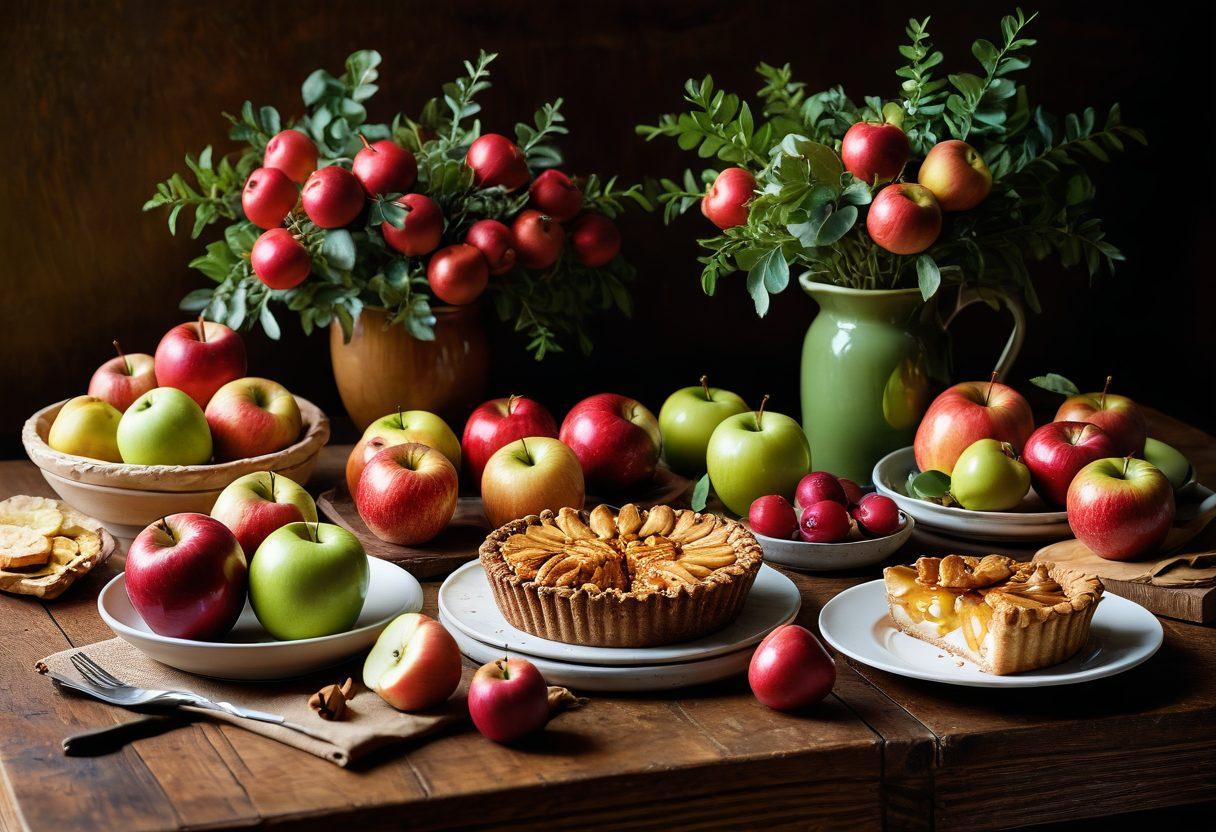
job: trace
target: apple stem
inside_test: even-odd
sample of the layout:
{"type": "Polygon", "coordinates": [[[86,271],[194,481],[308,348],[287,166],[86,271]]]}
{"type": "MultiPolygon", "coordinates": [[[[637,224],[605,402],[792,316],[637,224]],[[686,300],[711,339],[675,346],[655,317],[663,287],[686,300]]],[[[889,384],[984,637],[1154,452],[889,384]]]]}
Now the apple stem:
{"type": "Polygon", "coordinates": [[[310,540],[315,543],[318,542],[317,535],[319,530],[317,528],[317,523],[313,523],[311,528],[309,528],[309,524],[306,522],[305,524],[310,536],[310,540]]]}
{"type": "Polygon", "coordinates": [[[162,515],[160,523],[163,530],[170,538],[175,544],[177,540],[169,526],[168,526],[166,517],[162,515]]]}
{"type": "Polygon", "coordinates": [[[765,394],[763,397],[758,409],[754,414],[756,428],[757,432],[762,430],[762,421],[766,404],[770,397],[769,394],[765,394]]]}
{"type": "Polygon", "coordinates": [[[206,343],[206,337],[204,317],[201,313],[198,317],[199,338],[201,343],[206,343]]]}
{"type": "Polygon", "coordinates": [[[1135,457],[1130,454],[1123,458],[1123,466],[1122,473],[1124,478],[1126,479],[1131,460],[1135,457]]]}
{"type": "Polygon", "coordinates": [[[703,388],[705,395],[706,401],[708,402],[712,401],[712,397],[708,385],[708,376],[703,374],[700,378],[700,382],[703,388]]]}
{"type": "Polygon", "coordinates": [[[119,358],[123,360],[127,375],[132,375],[133,371],[129,362],[126,358],[118,340],[114,340],[112,343],[119,358]]]}
{"type": "Polygon", "coordinates": [[[268,471],[270,487],[271,497],[272,501],[274,499],[275,483],[275,473],[272,471],[268,471]]]}
{"type": "Polygon", "coordinates": [[[1105,384],[1099,399],[1099,409],[1105,409],[1105,400],[1110,386],[1112,382],[1112,376],[1108,375],[1105,380],[1105,384]]]}
{"type": "Polygon", "coordinates": [[[526,444],[526,438],[521,438],[520,440],[523,450],[525,458],[525,462],[530,465],[534,464],[534,460],[532,459],[529,451],[526,444]]]}
{"type": "Polygon", "coordinates": [[[509,670],[509,660],[507,656],[503,656],[505,657],[497,663],[502,671],[504,681],[510,679],[509,670]]]}
{"type": "Polygon", "coordinates": [[[364,148],[374,153],[378,152],[371,146],[362,132],[358,133],[358,137],[362,143],[364,148]]]}
{"type": "Polygon", "coordinates": [[[984,398],[984,405],[987,406],[991,395],[992,389],[996,381],[997,374],[994,370],[990,376],[990,380],[984,398]]]}
{"type": "Polygon", "coordinates": [[[508,399],[507,406],[507,415],[513,415],[514,408],[517,402],[520,397],[518,394],[511,394],[508,399]]]}

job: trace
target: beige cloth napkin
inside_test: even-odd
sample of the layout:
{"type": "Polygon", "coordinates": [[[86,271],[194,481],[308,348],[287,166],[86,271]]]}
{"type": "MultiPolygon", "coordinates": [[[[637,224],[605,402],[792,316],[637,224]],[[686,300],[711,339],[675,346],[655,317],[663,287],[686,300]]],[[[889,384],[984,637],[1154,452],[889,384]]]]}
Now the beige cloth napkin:
{"type": "Polygon", "coordinates": [[[226,682],[188,674],[158,663],[118,638],[49,655],[38,665],[75,680],[81,677],[69,660],[71,655],[80,651],[125,683],[142,688],[188,690],[208,698],[284,716],[289,721],[306,727],[314,737],[278,725],[233,717],[223,713],[190,709],[194,713],[238,726],[345,766],[375,750],[391,744],[424,738],[467,718],[464,696],[465,686],[440,709],[429,713],[409,714],[398,712],[359,682],[359,663],[349,663],[298,679],[270,682],[226,682]],[[350,676],[355,679],[355,693],[349,701],[344,719],[336,721],[323,720],[308,704],[309,697],[327,684],[341,683],[350,676]]]}

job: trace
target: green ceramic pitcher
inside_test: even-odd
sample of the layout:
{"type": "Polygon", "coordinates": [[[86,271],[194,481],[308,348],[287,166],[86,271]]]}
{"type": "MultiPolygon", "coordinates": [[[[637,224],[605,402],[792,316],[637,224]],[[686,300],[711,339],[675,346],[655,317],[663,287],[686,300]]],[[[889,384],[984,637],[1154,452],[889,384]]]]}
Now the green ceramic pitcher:
{"type": "MultiPolygon", "coordinates": [[[[974,290],[963,288],[948,316],[939,316],[935,300],[923,302],[919,289],[887,290],[858,290],[812,281],[805,275],[799,281],[821,308],[808,330],[803,347],[801,367],[801,400],[803,425],[811,447],[813,469],[828,471],[868,486],[875,463],[889,452],[912,444],[916,428],[930,400],[929,366],[933,366],[934,352],[946,349],[945,329],[963,308],[984,300],[974,290]]],[[[1024,339],[1025,315],[1020,301],[1007,294],[986,290],[1011,312],[1014,326],[995,369],[1001,379],[1015,361],[1024,339]]]]}

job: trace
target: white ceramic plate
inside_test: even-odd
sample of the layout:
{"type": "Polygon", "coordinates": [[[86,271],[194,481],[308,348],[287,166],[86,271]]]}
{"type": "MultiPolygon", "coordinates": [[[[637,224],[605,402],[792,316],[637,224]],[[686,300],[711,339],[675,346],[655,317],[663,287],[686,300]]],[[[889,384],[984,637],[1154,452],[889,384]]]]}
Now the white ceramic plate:
{"type": "Polygon", "coordinates": [[[800,593],[792,581],[773,568],[762,565],[739,617],[725,628],[692,641],[647,648],[616,648],[575,645],[543,639],[512,627],[500,613],[484,570],[479,561],[473,561],[454,571],[439,589],[439,610],[451,629],[460,631],[469,638],[493,647],[500,658],[504,650],[559,662],[601,666],[633,666],[685,662],[729,654],[759,642],[774,627],[792,620],[800,608],[800,593]]]}
{"type": "Polygon", "coordinates": [[[130,603],[125,588],[125,574],[120,574],[110,581],[98,596],[98,608],[102,618],[115,634],[155,660],[184,671],[210,677],[234,680],[267,680],[293,677],[335,664],[371,647],[385,626],[400,614],[421,611],[424,595],[418,581],[407,571],[389,562],[369,557],[370,575],[368,595],[354,629],[336,635],[291,641],[276,641],[261,627],[248,603],[225,642],[206,642],[160,636],[152,632],[130,603]]]}
{"type": "Polygon", "coordinates": [[[812,571],[834,571],[854,569],[873,565],[883,562],[897,551],[911,536],[915,527],[915,519],[900,510],[901,528],[893,534],[881,538],[852,540],[836,543],[812,543],[803,541],[772,538],[752,531],[761,546],[766,560],[796,569],[812,571]]]}
{"type": "MultiPolygon", "coordinates": [[[[524,654],[513,648],[509,655],[523,655],[536,666],[548,683],[588,692],[631,692],[668,690],[717,681],[746,672],[755,644],[736,651],[696,661],[637,666],[604,666],[564,662],[524,654]]],[[[483,664],[503,658],[503,647],[481,642],[465,633],[441,612],[440,620],[451,632],[464,655],[478,663],[483,664]]]]}
{"type": "Polygon", "coordinates": [[[957,506],[942,506],[908,496],[904,491],[908,475],[918,470],[912,446],[889,453],[875,465],[872,475],[877,492],[892,498],[901,509],[913,517],[926,530],[970,540],[1050,542],[1072,536],[1065,511],[1049,510],[1032,490],[1016,511],[998,512],[971,511],[957,506]]]}
{"type": "Polygon", "coordinates": [[[877,580],[853,587],[832,598],[821,610],[819,622],[824,639],[842,653],[862,663],[894,674],[943,683],[977,687],[1036,687],[1073,684],[1111,676],[1128,670],[1149,659],[1162,644],[1163,630],[1158,619],[1141,606],[1119,596],[1105,593],[1092,619],[1090,643],[1071,659],[1055,666],[1016,675],[996,676],[982,672],[977,666],[899,631],[889,619],[884,582],[877,580]]]}

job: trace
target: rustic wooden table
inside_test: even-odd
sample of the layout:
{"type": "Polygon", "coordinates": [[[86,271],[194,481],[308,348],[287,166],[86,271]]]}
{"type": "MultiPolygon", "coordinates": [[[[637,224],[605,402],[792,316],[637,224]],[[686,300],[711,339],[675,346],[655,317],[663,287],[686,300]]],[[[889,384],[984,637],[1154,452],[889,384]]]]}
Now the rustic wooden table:
{"type": "MultiPolygon", "coordinates": [[[[664,696],[596,697],[589,707],[563,715],[544,733],[512,748],[495,745],[469,729],[383,754],[367,765],[350,771],[234,727],[200,723],[136,742],[118,753],[98,758],[65,758],[59,744],[66,734],[128,718],[101,703],[58,695],[32,668],[47,653],[111,637],[95,610],[96,593],[123,565],[118,556],[55,603],[3,596],[0,608],[0,829],[129,830],[272,825],[287,828],[546,828],[913,828],[974,829],[1079,819],[1216,801],[1216,630],[1164,619],[1165,645],[1152,661],[1120,677],[1074,687],[1001,691],[976,690],[909,680],[841,661],[834,695],[806,715],[783,715],[758,705],[741,679],[664,696]]],[[[1186,452],[1203,481],[1216,484],[1216,439],[1154,413],[1150,432],[1186,452]]],[[[877,577],[876,570],[829,577],[794,575],[805,599],[800,622],[813,627],[822,604],[844,588],[877,577]]],[[[0,462],[0,495],[51,492],[29,462],[0,462]]],[[[344,448],[327,449],[313,485],[319,487],[340,477],[344,448]]],[[[426,585],[432,612],[437,583],[426,585]]]]}

